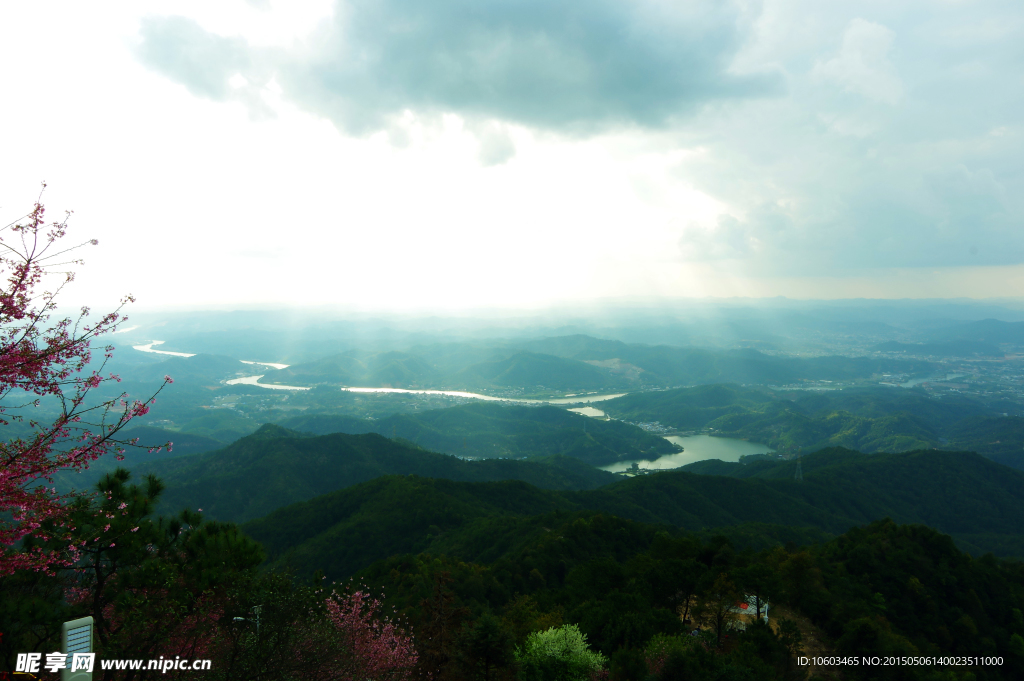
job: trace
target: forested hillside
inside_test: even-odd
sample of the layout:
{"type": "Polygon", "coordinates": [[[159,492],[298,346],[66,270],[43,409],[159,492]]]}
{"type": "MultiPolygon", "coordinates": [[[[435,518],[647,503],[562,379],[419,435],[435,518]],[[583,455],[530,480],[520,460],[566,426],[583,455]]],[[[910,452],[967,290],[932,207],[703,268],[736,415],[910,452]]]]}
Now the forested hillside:
{"type": "Polygon", "coordinates": [[[1005,556],[1024,556],[1024,542],[1018,529],[1024,525],[1024,476],[973,454],[928,451],[888,455],[866,455],[838,448],[803,457],[804,481],[792,480],[795,462],[739,464],[706,461],[708,476],[684,472],[666,472],[624,480],[592,491],[542,491],[524,483],[470,483],[407,477],[386,477],[287,507],[246,525],[246,531],[266,546],[271,558],[309,575],[318,568],[339,579],[393,553],[431,551],[436,541],[448,548],[475,543],[458,537],[480,531],[473,525],[485,517],[534,515],[542,509],[599,512],[630,520],[691,530],[759,523],[775,526],[813,528],[833,535],[886,516],[900,523],[923,523],[953,536],[965,549],[980,554],[989,551],[1005,556]]]}
{"type": "Polygon", "coordinates": [[[409,443],[396,442],[375,434],[351,435],[339,433],[323,436],[306,436],[267,424],[254,434],[241,439],[225,449],[196,456],[175,458],[138,466],[136,475],[156,473],[166,482],[168,488],[161,502],[161,509],[200,508],[218,520],[240,522],[267,514],[280,507],[387,475],[416,475],[467,481],[500,480],[524,480],[546,489],[591,489],[615,480],[616,476],[595,469],[570,457],[550,457],[533,461],[503,460],[464,461],[452,456],[427,451],[409,443]]]}
{"type": "MultiPolygon", "coordinates": [[[[388,600],[423,630],[434,631],[446,614],[461,626],[462,635],[426,644],[425,654],[436,654],[442,645],[449,646],[448,668],[481,663],[476,643],[485,627],[508,646],[521,644],[531,630],[576,622],[590,644],[608,657],[613,677],[672,679],[807,679],[807,667],[795,666],[795,656],[856,657],[971,655],[1000,658],[968,670],[927,664],[919,666],[812,665],[814,679],[1017,679],[1024,671],[1024,571],[1019,563],[1001,563],[991,558],[973,559],[957,550],[950,539],[926,527],[879,521],[810,548],[777,547],[757,553],[739,551],[722,537],[703,542],[689,535],[599,514],[552,513],[531,519],[536,531],[526,540],[478,563],[435,553],[395,556],[361,571],[360,578],[388,594],[388,600]],[[728,629],[734,615],[722,610],[742,594],[771,603],[771,628],[754,626],[741,633],[728,629]],[[699,625],[701,637],[685,635],[699,625]],[[716,641],[725,645],[714,653],[716,641]]],[[[495,655],[495,667],[512,666],[512,656],[495,655]]]]}
{"type": "Polygon", "coordinates": [[[711,430],[717,435],[758,441],[782,452],[811,451],[829,447],[844,447],[864,452],[899,452],[925,448],[974,451],[1010,467],[1024,469],[1024,419],[1018,416],[992,416],[992,409],[976,399],[960,396],[932,397],[916,391],[870,388],[817,391],[776,391],[732,385],[709,385],[669,390],[635,393],[601,403],[602,409],[614,417],[634,421],[655,421],[680,430],[711,430]]]}
{"type": "Polygon", "coordinates": [[[648,387],[734,382],[748,384],[787,384],[802,380],[849,380],[870,378],[874,374],[891,372],[917,374],[933,372],[938,365],[922,360],[893,357],[859,357],[829,356],[808,358],[770,355],[751,349],[713,349],[625,343],[579,335],[520,341],[490,341],[413,346],[406,352],[379,352],[352,351],[266,373],[262,382],[297,385],[336,384],[355,386],[426,387],[458,387],[480,390],[512,388],[534,390],[632,390],[648,387]]]}
{"type": "Polygon", "coordinates": [[[371,421],[342,416],[320,415],[299,416],[280,421],[280,425],[291,429],[318,434],[375,432],[388,437],[399,437],[433,451],[475,458],[511,457],[520,458],[547,456],[555,454],[570,456],[596,466],[632,459],[653,458],[678,451],[679,447],[663,438],[626,423],[590,419],[554,406],[515,406],[490,402],[478,402],[451,408],[405,413],[371,421]]]}

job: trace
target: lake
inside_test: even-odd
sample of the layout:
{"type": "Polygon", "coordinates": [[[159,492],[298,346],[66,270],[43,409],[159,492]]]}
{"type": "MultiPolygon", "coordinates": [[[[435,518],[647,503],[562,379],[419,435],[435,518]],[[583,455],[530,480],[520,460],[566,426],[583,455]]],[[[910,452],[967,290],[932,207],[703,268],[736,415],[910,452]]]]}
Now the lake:
{"type": "Polygon", "coordinates": [[[585,407],[568,409],[568,411],[596,418],[602,418],[605,416],[605,412],[593,407],[585,407]]]}
{"type": "Polygon", "coordinates": [[[685,437],[673,436],[665,437],[670,441],[680,445],[684,448],[683,452],[663,456],[655,460],[633,460],[621,462],[602,467],[601,470],[612,472],[624,472],[635,462],[642,468],[661,470],[677,468],[694,462],[711,459],[717,459],[730,462],[738,462],[741,456],[775,451],[766,445],[730,438],[714,437],[707,435],[685,437]]]}

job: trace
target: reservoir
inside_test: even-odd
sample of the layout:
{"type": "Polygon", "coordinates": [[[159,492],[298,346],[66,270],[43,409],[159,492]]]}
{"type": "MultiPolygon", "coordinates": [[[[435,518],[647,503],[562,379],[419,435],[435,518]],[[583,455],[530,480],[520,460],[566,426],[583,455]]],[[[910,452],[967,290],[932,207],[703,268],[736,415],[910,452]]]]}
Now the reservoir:
{"type": "Polygon", "coordinates": [[[669,436],[668,440],[684,447],[684,452],[666,455],[652,461],[646,460],[625,461],[601,467],[601,470],[612,472],[623,472],[630,468],[633,463],[637,463],[641,469],[664,470],[676,468],[702,460],[715,459],[730,462],[739,462],[740,456],[773,452],[774,450],[765,445],[732,438],[712,437],[707,434],[687,437],[669,436]]]}

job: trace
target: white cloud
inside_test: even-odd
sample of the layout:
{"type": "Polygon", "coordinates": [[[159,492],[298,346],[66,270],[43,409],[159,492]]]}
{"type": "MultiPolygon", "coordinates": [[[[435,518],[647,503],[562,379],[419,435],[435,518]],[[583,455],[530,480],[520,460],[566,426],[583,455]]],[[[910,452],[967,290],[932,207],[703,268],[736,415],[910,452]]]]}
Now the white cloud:
{"type": "Polygon", "coordinates": [[[898,104],[903,96],[904,90],[902,82],[889,56],[896,34],[885,26],[856,18],[850,22],[843,36],[841,48],[838,55],[828,60],[816,63],[813,74],[841,85],[848,91],[857,93],[870,99],[892,105],[898,104]]]}
{"type": "MultiPolygon", "coordinates": [[[[1024,66],[1019,49],[1024,12],[1000,3],[824,3],[808,0],[697,4],[686,14],[670,3],[602,3],[581,22],[552,23],[551,16],[576,16],[568,3],[522,19],[501,49],[514,56],[529,53],[526,27],[555,26],[544,35],[558,60],[441,68],[473,45],[470,35],[445,44],[454,27],[427,13],[458,6],[453,1],[401,15],[395,3],[213,3],[189,0],[96,6],[11,4],[0,7],[0,76],[12,105],[1,111],[0,156],[17,161],[0,166],[0,212],[23,213],[42,179],[49,180],[51,209],[74,208],[74,233],[100,239],[74,289],[97,308],[131,290],[146,304],[258,302],[450,307],[633,295],[793,295],[804,280],[816,295],[947,290],[953,280],[974,294],[1006,292],[1002,277],[1024,263],[1024,66]],[[411,42],[375,33],[358,44],[385,50],[366,73],[340,70],[330,51],[347,29],[344,8],[423,22],[411,42]],[[430,65],[429,82],[416,80],[414,57],[430,65]],[[489,100],[487,74],[504,77],[489,100]],[[404,63],[413,71],[389,75],[386,68],[404,63]],[[569,90],[546,95],[561,77],[569,90]],[[555,74],[538,80],[542,64],[555,74]]],[[[480,20],[475,29],[493,38],[497,24],[480,20]]]]}

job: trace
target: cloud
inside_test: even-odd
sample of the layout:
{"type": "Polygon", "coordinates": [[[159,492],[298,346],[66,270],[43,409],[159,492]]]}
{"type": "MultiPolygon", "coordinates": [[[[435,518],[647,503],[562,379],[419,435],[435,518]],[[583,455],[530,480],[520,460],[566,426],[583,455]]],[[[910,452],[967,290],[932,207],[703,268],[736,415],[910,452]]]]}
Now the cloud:
{"type": "Polygon", "coordinates": [[[226,79],[248,64],[267,63],[287,98],[333,121],[339,128],[358,134],[387,129],[389,120],[409,110],[419,113],[457,113],[467,118],[492,119],[545,129],[588,134],[614,126],[659,127],[688,114],[707,102],[780,93],[781,80],[772,73],[737,74],[729,66],[746,33],[749,16],[740,4],[710,0],[676,4],[653,0],[625,3],[614,0],[579,2],[540,0],[436,0],[351,0],[338,3],[332,18],[300,46],[290,50],[260,50],[241,41],[209,34],[192,21],[178,17],[151,17],[144,23],[139,57],[148,66],[205,97],[222,101],[227,95],[226,79]]]}
{"type": "Polygon", "coordinates": [[[898,103],[903,94],[903,84],[888,56],[895,38],[894,32],[884,26],[858,18],[851,21],[843,36],[842,47],[838,55],[815,66],[813,73],[842,85],[848,91],[857,93],[871,99],[893,105],[898,103]]]}
{"type": "Polygon", "coordinates": [[[141,41],[137,51],[140,60],[174,81],[181,83],[194,95],[214,100],[226,100],[233,89],[231,81],[238,74],[252,74],[253,65],[248,44],[240,38],[228,38],[209,33],[191,19],[173,16],[156,19],[151,18],[143,21],[140,28],[141,41]]]}
{"type": "MultiPolygon", "coordinates": [[[[314,32],[289,47],[259,47],[242,38],[214,34],[183,17],[151,17],[143,23],[138,56],[146,65],[204,98],[259,105],[261,91],[272,80],[281,97],[357,136],[383,130],[401,147],[405,121],[441,120],[441,114],[456,113],[477,139],[479,164],[492,167],[518,159],[512,129],[524,150],[586,137],[643,153],[680,153],[665,189],[692,188],[725,207],[718,219],[693,227],[693,215],[673,214],[660,203],[638,219],[668,224],[681,261],[735,261],[753,276],[848,276],[881,268],[995,266],[1024,263],[1024,89],[1024,54],[1019,49],[1024,13],[998,2],[821,3],[816,0],[766,0],[762,3],[720,2],[482,0],[346,0],[314,32]]],[[[586,159],[567,150],[559,160],[568,176],[586,159]]]]}
{"type": "Polygon", "coordinates": [[[513,158],[516,152],[515,144],[507,129],[503,126],[493,123],[489,123],[476,133],[479,144],[478,158],[481,164],[486,167],[503,164],[513,158]]]}
{"type": "Polygon", "coordinates": [[[712,227],[680,229],[679,257],[683,262],[738,259],[747,273],[766,276],[851,276],[888,268],[1003,266],[1024,263],[1024,97],[1018,74],[1024,69],[1024,55],[1018,48],[1024,16],[996,3],[958,4],[918,3],[902,8],[874,4],[870,18],[843,14],[866,9],[796,0],[771,4],[772,30],[765,36],[754,30],[754,43],[743,50],[779,65],[790,84],[786,98],[738,101],[723,109],[697,116],[688,127],[702,148],[677,170],[677,176],[726,205],[728,217],[712,227]]]}

